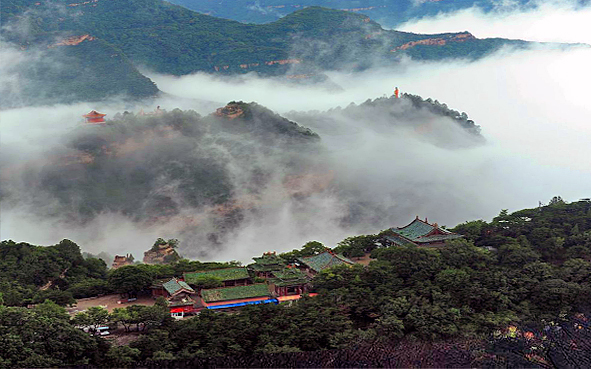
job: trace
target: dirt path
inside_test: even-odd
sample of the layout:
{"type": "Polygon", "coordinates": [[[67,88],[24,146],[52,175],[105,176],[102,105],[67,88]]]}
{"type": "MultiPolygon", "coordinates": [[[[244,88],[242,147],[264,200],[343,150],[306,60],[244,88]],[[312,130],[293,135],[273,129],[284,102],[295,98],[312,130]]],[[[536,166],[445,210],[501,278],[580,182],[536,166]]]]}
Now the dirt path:
{"type": "MultiPolygon", "coordinates": [[[[44,291],[52,287],[55,280],[55,279],[47,282],[44,286],[40,287],[40,290],[44,291]]],[[[69,269],[69,267],[65,269],[64,269],[57,279],[62,279],[66,276],[65,275],[69,269]]]]}
{"type": "Polygon", "coordinates": [[[154,305],[155,300],[151,296],[141,297],[136,300],[128,303],[127,300],[121,298],[120,294],[111,294],[113,295],[108,295],[97,297],[78,299],[76,304],[71,308],[67,309],[69,314],[74,315],[79,312],[86,310],[91,307],[98,306],[106,308],[110,312],[112,312],[114,308],[124,308],[133,305],[139,305],[150,306],[154,305]]]}

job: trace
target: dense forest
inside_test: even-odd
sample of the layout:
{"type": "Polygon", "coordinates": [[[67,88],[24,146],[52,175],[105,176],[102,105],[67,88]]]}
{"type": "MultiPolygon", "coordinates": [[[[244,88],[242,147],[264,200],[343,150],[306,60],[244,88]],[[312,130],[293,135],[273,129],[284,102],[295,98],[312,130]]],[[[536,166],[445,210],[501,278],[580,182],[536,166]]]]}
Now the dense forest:
{"type": "Polygon", "coordinates": [[[122,113],[115,116],[105,124],[92,126],[77,126],[48,149],[47,155],[42,160],[30,160],[24,168],[14,161],[2,163],[7,171],[13,170],[13,176],[6,179],[0,195],[5,204],[30,204],[33,212],[44,217],[60,217],[73,224],[83,224],[103,213],[120,213],[132,221],[162,224],[188,209],[207,214],[208,218],[197,216],[186,228],[199,230],[203,248],[217,243],[219,238],[239,224],[245,211],[257,207],[262,191],[272,186],[297,193],[299,176],[310,172],[322,151],[317,134],[258,105],[238,102],[230,104],[218,113],[203,117],[193,111],[182,111],[178,109],[168,112],[161,110],[147,114],[122,113]],[[44,207],[48,197],[54,200],[58,207],[44,207]],[[24,188],[19,184],[22,179],[31,185],[24,188]]]}
{"type": "Polygon", "coordinates": [[[446,104],[430,98],[424,99],[420,96],[407,93],[403,93],[399,99],[385,96],[374,99],[369,99],[360,104],[352,103],[345,107],[338,107],[322,112],[317,111],[299,112],[294,111],[286,113],[286,117],[314,129],[322,128],[323,133],[342,130],[343,122],[350,122],[351,126],[361,121],[366,126],[371,126],[379,132],[384,127],[413,127],[432,143],[438,146],[447,146],[453,149],[481,144],[484,140],[480,133],[480,127],[464,112],[460,112],[450,108],[446,104]],[[468,140],[464,140],[452,134],[457,131],[461,131],[469,134],[468,140]],[[445,121],[450,124],[440,127],[433,125],[434,121],[445,121]]]}
{"type": "MultiPolygon", "coordinates": [[[[479,40],[471,36],[464,39],[457,39],[454,34],[423,35],[383,29],[379,24],[360,14],[318,7],[305,8],[271,23],[260,25],[245,24],[204,15],[158,0],[141,1],[131,0],[102,1],[77,7],[65,7],[66,17],[56,17],[56,8],[41,3],[29,17],[34,19],[37,32],[34,36],[4,31],[9,40],[22,44],[28,44],[48,34],[87,34],[105,41],[122,50],[135,64],[147,67],[157,72],[178,75],[182,75],[200,71],[226,73],[243,73],[253,70],[265,74],[283,74],[295,64],[305,63],[322,69],[333,70],[349,67],[365,69],[373,63],[372,58],[387,63],[395,62],[402,53],[421,59],[441,59],[451,56],[455,58],[477,58],[494,51],[503,45],[525,45],[526,43],[499,39],[495,41],[479,40]],[[435,47],[428,46],[415,53],[412,48],[398,50],[397,48],[410,42],[429,39],[447,39],[446,43],[435,47]]],[[[24,22],[32,20],[18,16],[6,19],[24,22]]]]}
{"type": "MultiPolygon", "coordinates": [[[[71,296],[95,295],[99,290],[80,291],[82,285],[101,285],[102,291],[129,292],[130,285],[140,293],[155,279],[181,275],[182,271],[232,266],[183,260],[170,265],[138,265],[107,271],[103,260],[82,258],[78,246],[67,239],[55,246],[43,247],[6,241],[0,245],[2,260],[2,305],[0,309],[0,324],[5,332],[0,362],[4,367],[23,366],[32,367],[88,364],[102,366],[164,365],[275,366],[294,359],[298,366],[322,365],[339,356],[338,366],[379,365],[402,366],[415,361],[425,366],[554,367],[586,367],[590,362],[591,335],[588,318],[591,305],[591,200],[567,203],[557,196],[547,205],[510,213],[504,210],[490,222],[480,220],[463,223],[452,229],[465,235],[465,239],[450,241],[441,248],[380,247],[380,234],[356,236],[344,240],[334,249],[347,255],[371,253],[373,260],[368,266],[337,267],[321,272],[311,281],[318,296],[305,298],[291,305],[248,306],[235,315],[205,311],[189,320],[171,321],[161,300],[152,307],[128,307],[109,314],[97,307],[70,319],[59,306],[71,303],[71,296]],[[104,323],[117,321],[128,330],[141,332],[135,341],[123,346],[84,334],[74,326],[90,322],[104,323]],[[65,344],[58,337],[78,337],[75,345],[65,344]],[[38,289],[51,280],[51,286],[42,292],[38,289]],[[44,300],[32,308],[18,307],[44,300]]],[[[288,261],[297,255],[308,255],[321,251],[323,246],[312,241],[301,249],[280,255],[288,261]]]]}
{"type": "Polygon", "coordinates": [[[291,75],[298,76],[320,75],[323,70],[364,70],[376,65],[396,65],[405,54],[419,60],[439,60],[447,58],[478,59],[506,45],[524,47],[530,44],[524,41],[500,39],[477,39],[467,32],[430,35],[386,30],[365,15],[318,7],[303,8],[273,22],[259,25],[242,23],[201,14],[161,0],[131,0],[97,1],[74,3],[70,1],[46,2],[6,0],[0,10],[3,21],[2,36],[10,50],[11,58],[17,55],[21,63],[14,63],[5,71],[18,79],[18,83],[5,85],[2,92],[9,99],[3,99],[3,107],[45,104],[60,102],[104,100],[107,96],[123,95],[136,100],[158,94],[156,86],[135,68],[140,67],[163,74],[184,75],[200,71],[217,74],[241,74],[250,72],[275,76],[291,75]]]}
{"type": "Polygon", "coordinates": [[[129,101],[154,97],[159,94],[159,90],[153,82],[139,72],[122,51],[102,40],[84,40],[78,45],[50,47],[41,51],[30,50],[20,51],[20,61],[27,59],[27,63],[16,63],[8,67],[8,73],[14,73],[10,82],[0,86],[0,92],[3,97],[0,108],[84,101],[93,101],[104,100],[115,96],[129,101]]]}
{"type": "MultiPolygon", "coordinates": [[[[215,2],[204,0],[173,0],[171,2],[202,13],[247,23],[264,23],[276,20],[292,12],[307,6],[319,6],[350,11],[366,15],[386,26],[391,27],[414,18],[421,18],[427,16],[433,16],[443,12],[450,12],[461,9],[476,6],[486,11],[495,7],[495,3],[485,0],[460,0],[451,2],[437,1],[414,2],[409,0],[366,0],[362,2],[358,0],[263,0],[256,1],[250,0],[235,0],[231,6],[223,2],[215,2]]],[[[513,7],[518,3],[534,6],[526,0],[521,0],[513,4],[513,7]]]]}

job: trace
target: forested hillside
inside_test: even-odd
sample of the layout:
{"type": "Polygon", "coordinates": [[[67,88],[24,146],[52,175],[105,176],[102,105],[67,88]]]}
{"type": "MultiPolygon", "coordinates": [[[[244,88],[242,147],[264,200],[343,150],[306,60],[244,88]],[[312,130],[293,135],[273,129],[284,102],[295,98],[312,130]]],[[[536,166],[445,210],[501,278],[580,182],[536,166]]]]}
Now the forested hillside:
{"type": "MultiPolygon", "coordinates": [[[[466,239],[451,241],[441,248],[378,247],[380,235],[355,236],[344,240],[337,249],[350,254],[357,247],[376,258],[369,265],[341,266],[323,271],[313,279],[313,290],[320,294],[289,305],[250,306],[233,315],[206,311],[190,319],[174,322],[161,311],[158,303],[152,308],[141,307],[122,309],[100,319],[127,322],[133,321],[121,314],[136,309],[140,315],[133,319],[145,326],[138,338],[127,346],[111,346],[101,339],[86,338],[73,328],[77,318],[70,322],[57,306],[47,302],[32,309],[0,306],[0,323],[5,331],[22,338],[31,336],[37,325],[15,325],[15,319],[51,321],[56,330],[71,332],[63,337],[81,336],[77,342],[86,348],[72,355],[70,345],[60,345],[49,337],[44,345],[36,345],[34,340],[13,340],[4,344],[0,357],[4,366],[60,366],[84,363],[122,367],[149,363],[175,366],[190,359],[196,366],[214,363],[219,366],[279,366],[285,360],[296,360],[298,366],[320,365],[333,357],[325,349],[339,350],[338,366],[377,365],[402,366],[412,362],[427,366],[472,367],[476,366],[561,367],[572,365],[583,367],[590,363],[591,333],[587,315],[591,309],[591,200],[566,203],[555,197],[549,205],[508,213],[503,211],[489,223],[481,220],[461,223],[453,230],[466,233],[466,239]],[[365,355],[359,348],[374,349],[376,355],[365,355]],[[28,356],[17,354],[28,349],[28,356]]],[[[7,283],[39,285],[65,267],[78,270],[78,276],[103,280],[113,290],[122,292],[132,279],[137,289],[148,288],[152,279],[181,274],[186,269],[231,266],[196,264],[183,260],[172,265],[128,266],[105,274],[104,268],[91,268],[82,260],[77,245],[65,240],[56,246],[45,248],[7,242],[0,244],[3,260],[3,305],[21,305],[26,300],[8,300],[14,293],[6,288],[7,283]],[[25,273],[48,267],[52,272],[38,280],[29,280],[25,273]],[[55,262],[42,262],[41,255],[56,254],[55,262]]],[[[68,289],[57,283],[51,289],[57,292],[68,289]]],[[[301,252],[318,252],[317,248],[305,246],[301,252]]],[[[279,255],[288,259],[292,253],[279,255]]]]}
{"type": "Polygon", "coordinates": [[[364,122],[364,125],[373,127],[379,131],[385,127],[412,127],[426,140],[436,145],[454,149],[481,144],[485,140],[480,134],[480,127],[463,112],[459,112],[450,108],[444,103],[429,98],[426,100],[419,96],[405,93],[400,98],[390,97],[385,97],[374,99],[369,99],[358,105],[352,103],[344,108],[338,107],[322,112],[315,111],[307,112],[287,112],[287,117],[310,127],[322,127],[325,132],[338,132],[342,130],[343,122],[347,122],[354,126],[359,122],[364,122]],[[469,134],[469,139],[465,141],[453,134],[457,130],[469,134]],[[439,118],[443,123],[448,121],[449,125],[439,123],[434,117],[439,118]]]}
{"type": "MultiPolygon", "coordinates": [[[[363,1],[355,0],[263,0],[256,1],[250,0],[236,0],[231,3],[202,0],[173,0],[171,2],[202,13],[247,23],[266,23],[280,18],[292,12],[308,6],[320,6],[363,14],[368,16],[386,26],[393,27],[400,23],[411,19],[434,15],[444,12],[449,12],[474,6],[478,6],[486,11],[498,4],[485,0],[433,1],[414,2],[409,0],[367,0],[363,1]]],[[[522,0],[515,3],[526,4],[528,0],[522,0]]]]}
{"type": "Polygon", "coordinates": [[[3,106],[94,100],[117,94],[138,98],[155,95],[157,90],[150,80],[142,76],[135,68],[139,66],[159,73],[183,75],[200,71],[215,74],[240,74],[254,71],[263,75],[285,75],[310,76],[325,70],[363,70],[375,65],[393,65],[405,54],[420,60],[438,60],[448,58],[478,59],[506,45],[521,47],[528,45],[525,41],[498,39],[477,39],[468,32],[430,35],[407,33],[384,29],[365,15],[318,7],[311,7],[299,10],[271,23],[259,25],[246,24],[205,15],[159,0],[100,0],[76,3],[62,0],[55,2],[40,2],[20,0],[7,0],[0,11],[3,21],[2,36],[23,62],[14,64],[6,70],[20,81],[4,88],[8,97],[3,106]]]}
{"type": "Polygon", "coordinates": [[[307,219],[322,200],[327,197],[340,205],[340,211],[332,215],[345,227],[379,218],[392,217],[375,200],[364,198],[341,177],[347,177],[335,165],[331,149],[318,135],[302,125],[310,125],[331,134],[350,126],[356,133],[358,121],[368,116],[375,118],[365,127],[380,132],[387,128],[394,135],[403,136],[409,131],[418,139],[447,150],[456,150],[481,144],[484,140],[477,125],[466,115],[450,109],[444,104],[406,94],[400,98],[382,98],[325,112],[289,113],[290,121],[255,103],[232,102],[208,116],[201,116],[195,112],[178,110],[117,114],[102,125],[80,125],[48,146],[39,157],[0,160],[5,176],[0,194],[5,210],[26,206],[30,213],[42,220],[59,220],[77,228],[107,214],[115,214],[139,226],[167,226],[184,244],[183,248],[193,256],[210,253],[226,244],[230,236],[254,218],[280,210],[286,204],[293,204],[293,211],[307,219]]]}
{"type": "MultiPolygon", "coordinates": [[[[394,62],[403,53],[422,59],[441,59],[449,56],[475,58],[495,50],[502,45],[515,42],[506,40],[486,41],[478,40],[468,34],[423,35],[386,30],[364,15],[318,7],[312,7],[299,10],[277,21],[262,25],[250,25],[204,15],[158,0],[140,1],[132,0],[98,1],[90,3],[64,7],[66,17],[56,17],[54,7],[48,7],[43,3],[34,9],[37,32],[67,32],[75,34],[87,34],[106,41],[119,48],[135,63],[162,73],[181,75],[199,71],[227,73],[242,73],[253,70],[266,74],[283,74],[291,64],[307,64],[325,69],[338,69],[345,66],[363,68],[375,58],[384,62],[394,62]],[[423,47],[430,42],[419,45],[419,51],[414,51],[414,46],[408,43],[421,40],[435,40],[429,48],[423,47]]],[[[5,32],[14,39],[22,38],[22,34],[5,32]]]]}
{"type": "Polygon", "coordinates": [[[305,185],[310,176],[318,175],[315,165],[322,150],[317,134],[258,105],[238,102],[219,109],[216,113],[203,117],[193,111],[182,111],[178,109],[168,112],[161,110],[147,114],[120,113],[103,125],[83,125],[74,129],[49,148],[44,157],[30,161],[3,163],[3,168],[12,175],[6,178],[0,195],[6,207],[28,204],[33,213],[44,218],[59,218],[71,224],[84,224],[101,214],[121,214],[131,221],[149,225],[175,222],[178,232],[198,232],[192,236],[179,234],[184,239],[193,238],[196,248],[192,251],[205,250],[218,244],[225,235],[241,224],[245,213],[259,208],[267,191],[275,191],[288,198],[297,194],[304,198],[316,192],[314,188],[307,189],[305,185]],[[24,188],[19,184],[24,180],[31,185],[24,188]]]}
{"type": "Polygon", "coordinates": [[[38,44],[23,46],[24,50],[20,50],[17,63],[7,66],[9,73],[13,73],[11,82],[0,86],[0,92],[3,97],[0,108],[59,103],[70,103],[82,101],[98,101],[117,96],[122,99],[142,99],[156,96],[159,92],[155,84],[148,78],[141,74],[127,58],[123,52],[104,41],[87,35],[79,37],[71,37],[56,41],[49,37],[38,44]]]}

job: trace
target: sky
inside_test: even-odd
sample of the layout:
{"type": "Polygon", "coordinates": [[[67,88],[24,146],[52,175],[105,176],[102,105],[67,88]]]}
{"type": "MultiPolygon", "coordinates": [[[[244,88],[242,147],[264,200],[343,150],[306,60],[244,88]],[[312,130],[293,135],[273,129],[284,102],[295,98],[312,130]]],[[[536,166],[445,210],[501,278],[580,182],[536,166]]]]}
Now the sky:
{"type": "Polygon", "coordinates": [[[531,1],[535,6],[520,10],[510,6],[498,6],[495,11],[488,13],[483,12],[480,8],[474,7],[458,11],[452,14],[440,14],[436,16],[410,20],[396,28],[402,31],[421,33],[435,33],[468,31],[478,38],[500,37],[505,38],[544,42],[585,43],[591,44],[591,6],[583,7],[577,6],[576,1],[563,0],[561,1],[531,1]]]}
{"type": "MultiPolygon", "coordinates": [[[[283,115],[292,111],[325,110],[391,94],[395,86],[406,92],[437,100],[458,111],[463,111],[481,127],[487,143],[452,150],[440,147],[411,132],[383,127],[375,116],[362,121],[338,120],[341,130],[338,135],[322,124],[310,122],[310,127],[320,134],[329,153],[325,161],[334,166],[336,179],[348,189],[356,189],[369,205],[392,211],[386,222],[362,223],[354,229],[339,227],[336,217],[343,212],[339,197],[329,193],[316,194],[300,209],[298,203],[269,201],[269,211],[246,218],[245,224],[223,248],[208,255],[205,259],[248,261],[250,257],[268,250],[286,251],[301,246],[305,241],[318,240],[331,247],[347,236],[378,231],[386,226],[403,226],[418,215],[448,226],[472,219],[490,220],[502,209],[516,210],[534,207],[558,194],[569,202],[591,196],[591,147],[588,143],[591,136],[589,95],[591,48],[575,48],[565,51],[537,48],[523,51],[506,49],[478,62],[454,61],[427,63],[407,60],[397,69],[375,69],[356,74],[327,73],[333,85],[327,87],[289,84],[250,76],[221,80],[201,73],[178,78],[147,73],[169,97],[157,102],[165,108],[194,108],[204,115],[231,100],[255,101],[283,115]],[[192,98],[215,103],[196,104],[192,98]]],[[[410,21],[400,28],[407,31],[435,33],[469,30],[477,37],[495,36],[542,41],[591,43],[590,8],[576,10],[571,6],[545,3],[534,10],[488,15],[474,8],[425,20],[410,21]]],[[[113,253],[140,252],[148,248],[156,237],[175,237],[174,228],[167,224],[145,229],[116,214],[106,214],[85,227],[70,227],[55,220],[38,221],[25,211],[3,211],[0,236],[40,244],[56,243],[62,238],[71,238],[93,253],[103,250],[113,253]]],[[[81,111],[91,110],[92,104],[15,109],[2,112],[1,144],[20,154],[38,155],[46,144],[69,128],[57,122],[77,122],[81,111]]],[[[110,115],[128,108],[124,104],[112,103],[100,108],[110,115]]],[[[277,199],[270,192],[269,199],[277,199]]]]}

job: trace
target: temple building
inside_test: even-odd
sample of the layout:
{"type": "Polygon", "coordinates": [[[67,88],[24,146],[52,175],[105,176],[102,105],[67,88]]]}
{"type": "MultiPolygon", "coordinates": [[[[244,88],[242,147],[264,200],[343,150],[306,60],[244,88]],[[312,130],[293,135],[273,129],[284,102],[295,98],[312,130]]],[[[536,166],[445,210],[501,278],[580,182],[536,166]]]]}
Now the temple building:
{"type": "Polygon", "coordinates": [[[86,119],[86,123],[91,124],[99,124],[106,123],[105,119],[103,118],[107,115],[98,112],[95,110],[93,110],[87,114],[82,116],[86,119]]]}
{"type": "Polygon", "coordinates": [[[309,289],[308,285],[311,279],[310,277],[297,268],[286,268],[282,270],[273,272],[274,277],[269,279],[268,281],[274,293],[274,295],[279,297],[286,296],[298,296],[307,293],[309,289]]]}
{"type": "Polygon", "coordinates": [[[332,250],[328,249],[326,251],[317,255],[305,257],[298,258],[300,265],[300,269],[309,276],[313,276],[319,273],[324,270],[340,265],[347,265],[351,266],[355,264],[354,262],[347,258],[342,255],[334,253],[332,250]]]}
{"type": "Polygon", "coordinates": [[[201,303],[205,308],[215,310],[228,310],[237,308],[248,305],[271,303],[277,304],[278,300],[273,296],[267,284],[251,284],[253,285],[228,287],[212,289],[205,289],[201,291],[201,303]]]}
{"type": "Polygon", "coordinates": [[[173,279],[161,281],[154,283],[151,287],[153,297],[157,297],[161,296],[167,299],[171,299],[179,296],[184,297],[196,293],[196,291],[192,288],[185,282],[176,278],[171,278],[173,279]]]}
{"type": "Polygon", "coordinates": [[[223,283],[223,287],[240,286],[245,286],[253,283],[248,270],[245,267],[218,269],[203,271],[183,273],[183,277],[184,281],[191,285],[191,284],[195,285],[202,277],[214,277],[220,279],[223,283]]]}
{"type": "Polygon", "coordinates": [[[275,272],[283,270],[286,266],[285,261],[274,252],[266,252],[260,257],[256,257],[252,259],[256,262],[247,266],[247,268],[253,272],[256,277],[265,278],[272,278],[275,272]]]}
{"type": "Polygon", "coordinates": [[[411,223],[403,227],[393,227],[386,231],[382,241],[383,246],[422,246],[433,247],[445,245],[445,241],[461,238],[464,236],[439,227],[437,223],[429,224],[426,218],[424,221],[418,218],[418,215],[411,223]]]}
{"type": "Polygon", "coordinates": [[[169,304],[170,313],[175,317],[182,317],[186,314],[194,313],[198,311],[202,308],[198,297],[195,290],[192,288],[185,282],[176,278],[173,278],[165,282],[156,282],[151,288],[153,297],[163,296],[169,304]]]}

